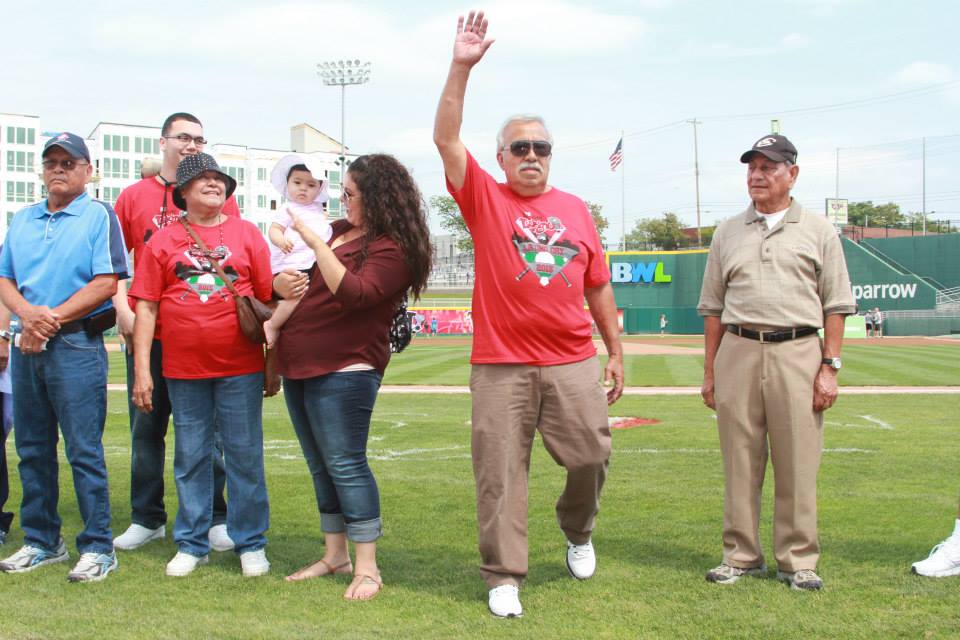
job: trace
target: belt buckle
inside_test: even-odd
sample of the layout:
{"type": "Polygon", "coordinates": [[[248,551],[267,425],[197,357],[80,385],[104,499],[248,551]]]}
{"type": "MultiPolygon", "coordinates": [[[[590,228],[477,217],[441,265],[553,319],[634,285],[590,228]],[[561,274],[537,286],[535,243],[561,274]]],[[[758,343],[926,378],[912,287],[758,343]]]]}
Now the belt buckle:
{"type": "Polygon", "coordinates": [[[797,337],[797,328],[795,327],[793,328],[792,329],[792,336],[791,340],[796,339],[797,337]]]}
{"type": "Polygon", "coordinates": [[[762,330],[758,330],[759,342],[763,345],[765,341],[764,338],[764,333],[762,330]]]}

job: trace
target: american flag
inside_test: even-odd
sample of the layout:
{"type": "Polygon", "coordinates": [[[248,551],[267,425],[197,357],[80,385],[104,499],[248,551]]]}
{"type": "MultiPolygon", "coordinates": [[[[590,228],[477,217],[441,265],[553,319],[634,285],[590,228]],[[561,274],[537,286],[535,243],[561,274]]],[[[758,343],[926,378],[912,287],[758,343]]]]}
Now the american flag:
{"type": "Polygon", "coordinates": [[[623,158],[622,145],[622,136],[614,151],[609,158],[611,171],[615,171],[621,163],[623,158]]]}

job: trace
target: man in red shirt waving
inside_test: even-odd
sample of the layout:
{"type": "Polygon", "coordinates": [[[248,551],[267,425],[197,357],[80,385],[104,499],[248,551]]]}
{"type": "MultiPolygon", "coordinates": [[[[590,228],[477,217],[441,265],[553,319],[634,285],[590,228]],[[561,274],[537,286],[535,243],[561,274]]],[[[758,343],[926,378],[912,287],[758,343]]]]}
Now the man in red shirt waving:
{"type": "Polygon", "coordinates": [[[567,485],[556,506],[558,522],[567,539],[566,565],[572,576],[583,581],[593,575],[596,563],[591,537],[611,449],[606,406],[618,400],[623,388],[623,359],[613,293],[600,239],[584,201],[548,185],[553,140],[541,116],[522,115],[509,118],[497,136],[497,160],[507,182],[499,183],[479,166],[459,137],[468,74],[494,41],[486,39],[487,22],[482,13],[470,13],[466,20],[460,17],[451,67],[436,115],[434,138],[444,164],[448,189],[458,204],[474,241],[476,277],[472,307],[475,330],[471,360],[472,454],[476,482],[481,573],[490,590],[488,604],[493,615],[508,617],[523,615],[518,592],[528,568],[527,531],[527,487],[530,453],[535,432],[539,430],[549,454],[567,470],[567,485]],[[599,329],[609,356],[602,377],[615,385],[604,394],[600,365],[592,339],[591,316],[599,329]]]}

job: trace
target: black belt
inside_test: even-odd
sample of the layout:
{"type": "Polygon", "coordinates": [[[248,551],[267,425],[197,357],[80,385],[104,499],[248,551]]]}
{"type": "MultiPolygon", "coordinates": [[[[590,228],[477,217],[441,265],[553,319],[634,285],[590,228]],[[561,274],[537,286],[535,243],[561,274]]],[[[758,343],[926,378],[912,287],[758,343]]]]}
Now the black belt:
{"type": "Polygon", "coordinates": [[[101,334],[116,324],[116,312],[114,308],[110,308],[95,315],[62,324],[58,334],[70,334],[85,331],[88,335],[93,336],[101,334]]]}
{"type": "Polygon", "coordinates": [[[808,327],[762,332],[753,330],[731,324],[727,326],[727,331],[744,338],[761,341],[761,343],[770,342],[784,342],[818,333],[819,329],[814,327],[808,327]]]}

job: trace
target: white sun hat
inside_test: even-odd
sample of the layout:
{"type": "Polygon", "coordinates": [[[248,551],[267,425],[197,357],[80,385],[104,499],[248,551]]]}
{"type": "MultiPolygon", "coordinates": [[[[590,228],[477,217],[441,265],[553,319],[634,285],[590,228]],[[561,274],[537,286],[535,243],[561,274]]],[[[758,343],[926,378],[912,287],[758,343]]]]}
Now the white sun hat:
{"type": "Polygon", "coordinates": [[[328,181],[324,175],[324,171],[319,160],[313,157],[307,157],[296,154],[288,154],[280,159],[272,170],[270,180],[275,189],[285,198],[289,198],[287,191],[287,181],[291,168],[299,164],[305,165],[313,177],[321,183],[321,187],[314,201],[315,203],[322,204],[328,201],[328,181]]]}

